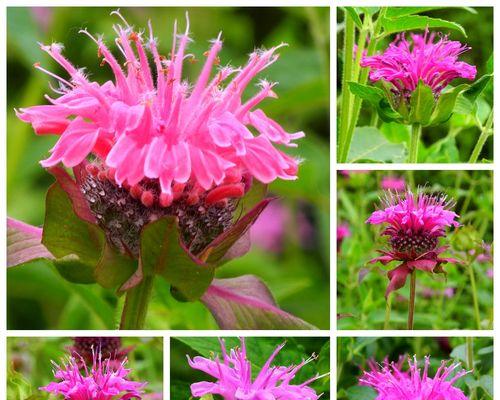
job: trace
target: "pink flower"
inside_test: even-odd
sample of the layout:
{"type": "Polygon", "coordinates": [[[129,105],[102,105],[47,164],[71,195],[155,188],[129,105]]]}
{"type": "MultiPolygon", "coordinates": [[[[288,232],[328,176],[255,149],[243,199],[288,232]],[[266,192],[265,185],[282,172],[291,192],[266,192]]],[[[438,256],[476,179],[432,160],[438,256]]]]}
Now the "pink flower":
{"type": "Polygon", "coordinates": [[[431,88],[437,97],[442,90],[456,78],[463,78],[474,81],[476,74],[476,67],[458,60],[459,56],[471,48],[456,41],[450,41],[447,36],[440,35],[436,43],[433,42],[437,35],[426,30],[425,35],[411,34],[412,43],[407,41],[404,33],[398,35],[394,42],[390,44],[383,54],[369,57],[362,57],[361,66],[370,68],[369,78],[374,82],[381,80],[391,83],[394,92],[407,99],[415,89],[420,81],[431,88]]]}
{"type": "Polygon", "coordinates": [[[440,366],[433,378],[429,377],[429,370],[430,362],[429,357],[425,357],[424,371],[421,373],[419,367],[415,356],[413,362],[408,358],[409,372],[402,372],[395,364],[385,365],[378,371],[365,372],[359,381],[360,385],[372,387],[378,394],[375,400],[399,400],[403,399],[420,400],[468,400],[463,391],[453,386],[456,381],[468,373],[464,370],[458,371],[453,377],[452,374],[461,364],[453,364],[446,367],[447,361],[442,361],[440,366]]]}
{"type": "Polygon", "coordinates": [[[349,225],[345,223],[343,223],[337,226],[337,251],[340,251],[340,246],[341,246],[344,239],[351,236],[351,231],[350,233],[349,225]]]}
{"type": "Polygon", "coordinates": [[[124,367],[127,361],[126,359],[116,367],[110,365],[110,359],[102,360],[101,353],[94,352],[92,365],[89,370],[82,359],[78,360],[74,357],[71,357],[61,365],[54,363],[55,370],[54,375],[57,381],[39,389],[48,392],[55,396],[61,395],[68,400],[117,400],[142,399],[143,389],[147,383],[135,382],[131,381],[126,378],[130,371],[124,367]]]}
{"type": "Polygon", "coordinates": [[[384,208],[373,212],[366,222],[370,224],[382,224],[387,225],[381,235],[389,236],[390,250],[379,252],[383,255],[374,259],[370,263],[380,262],[385,265],[392,261],[403,261],[399,266],[387,273],[390,281],[386,291],[386,296],[393,291],[403,287],[409,274],[416,268],[427,272],[438,273],[444,272],[441,265],[448,262],[457,262],[453,259],[438,257],[447,247],[438,247],[438,240],[446,234],[445,228],[453,226],[458,228],[459,224],[455,219],[459,216],[450,209],[454,203],[447,201],[446,196],[432,196],[419,192],[416,196],[408,189],[403,195],[388,193],[383,203],[384,208]]]}
{"type": "Polygon", "coordinates": [[[277,347],[255,378],[252,379],[251,363],[247,358],[244,339],[241,337],[241,348],[232,349],[227,353],[224,341],[220,338],[223,360],[221,361],[218,357],[214,360],[197,356],[192,360],[188,357],[189,364],[192,368],[200,370],[215,378],[217,382],[198,382],[191,385],[192,396],[199,397],[209,394],[218,394],[226,400],[316,400],[320,397],[313,389],[308,386],[311,382],[319,378],[319,375],[299,385],[290,384],[299,370],[306,364],[314,359],[315,355],[299,364],[287,367],[281,366],[270,366],[273,360],[285,344],[277,347]]]}
{"type": "Polygon", "coordinates": [[[282,250],[284,237],[286,232],[286,228],[291,216],[289,210],[284,204],[277,200],[270,203],[262,213],[250,230],[251,240],[252,243],[265,250],[276,253],[280,252],[282,250]]]}
{"type": "Polygon", "coordinates": [[[406,187],[406,183],[404,177],[386,176],[382,178],[381,184],[381,188],[385,190],[404,191],[406,187]]]}
{"type": "Polygon", "coordinates": [[[274,145],[294,147],[293,141],[304,136],[303,132],[289,133],[257,107],[264,99],[278,97],[273,90],[276,84],[261,80],[259,93],[242,102],[243,93],[254,77],[277,60],[276,52],[283,44],[267,50],[257,50],[252,53],[247,64],[243,68],[221,67],[212,77],[211,70],[219,63],[218,54],[222,47],[221,35],[214,39],[206,55],[206,61],[196,82],[190,84],[182,78],[183,62],[195,56],[185,53],[189,42],[189,20],[185,33],[178,35],[175,26],[171,51],[166,58],[160,54],[150,25],[148,38],[128,24],[118,12],[114,12],[123,22],[124,26],[116,25],[117,38],[115,42],[125,61],[118,61],[100,37],[95,38],[85,30],[81,31],[95,41],[103,64],[109,65],[115,80],[102,83],[90,81],[82,68],[78,69],[62,55],[63,45],[57,44],[40,46],[67,71],[70,79],[65,79],[45,70],[38,63],[34,66],[59,80],[60,88],[55,90],[59,97],[47,98],[51,104],[20,109],[17,114],[20,119],[31,124],[37,134],[55,134],[60,135],[50,157],[41,163],[46,168],[61,163],[68,167],[75,167],[92,155],[97,157],[99,169],[103,176],[109,176],[119,187],[134,188],[136,194],[147,207],[157,203],[164,207],[169,206],[178,195],[188,189],[194,203],[206,191],[209,203],[243,195],[246,182],[252,177],[266,184],[278,179],[292,180],[297,178],[298,161],[282,152],[274,145]],[[150,68],[146,48],[150,50],[154,69],[150,68]]]}

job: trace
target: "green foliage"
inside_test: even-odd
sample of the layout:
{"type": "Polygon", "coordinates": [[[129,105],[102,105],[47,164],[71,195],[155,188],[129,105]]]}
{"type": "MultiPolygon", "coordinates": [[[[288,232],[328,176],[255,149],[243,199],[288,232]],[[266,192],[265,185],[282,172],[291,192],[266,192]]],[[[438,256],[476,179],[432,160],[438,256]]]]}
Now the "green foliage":
{"type": "Polygon", "coordinates": [[[402,143],[392,143],[386,139],[382,133],[376,128],[367,126],[365,127],[359,127],[355,129],[355,133],[353,141],[351,145],[348,161],[352,163],[361,161],[378,162],[385,162],[400,163],[405,161],[406,155],[406,146],[402,143]]]}
{"type": "MultiPolygon", "coordinates": [[[[493,262],[487,258],[488,253],[481,245],[492,243],[493,215],[492,173],[488,171],[411,171],[390,172],[384,171],[362,172],[351,171],[348,178],[339,174],[337,191],[338,195],[337,224],[348,223],[352,235],[344,239],[337,253],[337,272],[338,292],[337,313],[347,315],[338,321],[339,329],[382,329],[384,325],[386,304],[384,293],[388,283],[386,272],[398,265],[396,261],[384,267],[380,263],[368,264],[370,260],[378,256],[377,251],[386,249],[388,245],[386,237],[381,236],[382,228],[364,223],[385,193],[380,187],[381,179],[386,176],[401,177],[412,187],[423,186],[427,192],[443,193],[456,202],[454,209],[462,226],[452,230],[440,241],[440,245],[449,245],[446,256],[458,259],[458,263],[445,265],[446,278],[434,276],[418,271],[415,323],[416,329],[472,329],[476,327],[473,303],[473,296],[468,267],[472,267],[475,275],[479,305],[481,329],[490,329],[492,325],[493,295],[493,280],[486,275],[493,262]],[[478,259],[479,253],[487,256],[478,259]]],[[[389,329],[404,329],[408,305],[409,283],[393,296],[389,329]]]]}
{"type": "MultiPolygon", "coordinates": [[[[289,337],[285,338],[275,337],[247,337],[245,340],[247,356],[252,365],[252,377],[255,378],[260,370],[278,345],[287,342],[270,365],[281,365],[286,366],[298,364],[302,361],[309,358],[313,353],[317,355],[317,359],[305,365],[297,374],[292,383],[296,384],[301,383],[318,374],[322,375],[330,372],[330,341],[324,338],[289,337]]],[[[207,358],[222,357],[220,344],[218,338],[212,337],[179,337],[171,339],[171,390],[173,398],[188,399],[190,394],[189,387],[192,383],[205,380],[211,381],[213,378],[189,367],[186,360],[186,354],[192,358],[199,355],[207,358]],[[176,393],[179,397],[174,396],[176,393]]],[[[330,377],[326,376],[312,383],[311,386],[319,393],[324,393],[322,399],[329,400],[330,377]]],[[[233,337],[224,338],[227,349],[240,346],[240,339],[233,337]]]]}
{"type": "MultiPolygon", "coordinates": [[[[415,355],[421,363],[425,356],[430,356],[431,366],[428,374],[432,378],[441,364],[441,360],[448,360],[461,363],[462,369],[469,370],[473,369],[468,365],[466,338],[459,337],[443,338],[405,337],[371,338],[364,337],[338,338],[337,347],[337,400],[374,400],[377,393],[371,388],[359,385],[359,380],[364,370],[369,370],[368,361],[373,360],[381,364],[385,360],[397,362],[400,356],[406,358],[415,355]]],[[[477,400],[492,400],[493,368],[493,338],[472,338],[472,358],[474,365],[474,371],[457,381],[456,385],[471,399],[473,391],[477,400]]],[[[408,365],[406,360],[403,365],[403,370],[408,370],[408,365]]]]}

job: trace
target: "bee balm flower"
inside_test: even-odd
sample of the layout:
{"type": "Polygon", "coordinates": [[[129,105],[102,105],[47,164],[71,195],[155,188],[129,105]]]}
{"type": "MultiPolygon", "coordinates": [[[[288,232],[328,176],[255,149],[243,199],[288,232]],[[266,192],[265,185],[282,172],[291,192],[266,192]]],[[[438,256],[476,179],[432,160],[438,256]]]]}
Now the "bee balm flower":
{"type": "Polygon", "coordinates": [[[196,357],[192,360],[188,357],[189,364],[192,368],[200,370],[216,378],[217,382],[199,382],[191,385],[192,396],[199,397],[209,394],[218,394],[226,400],[249,400],[264,399],[287,400],[316,400],[320,397],[308,384],[319,378],[319,375],[299,385],[295,385],[290,383],[301,368],[307,363],[314,359],[314,356],[295,366],[270,366],[273,360],[285,344],[277,347],[256,377],[252,380],[251,362],[247,359],[244,339],[241,338],[241,348],[234,348],[227,354],[224,341],[220,339],[223,358],[222,362],[218,357],[214,360],[201,357],[196,357]]]}
{"type": "Polygon", "coordinates": [[[399,366],[395,364],[386,364],[380,369],[365,372],[359,381],[360,385],[372,387],[378,394],[375,400],[394,400],[407,399],[430,400],[468,400],[462,390],[453,386],[456,381],[468,373],[462,370],[458,372],[452,377],[452,373],[461,365],[457,364],[446,366],[446,361],[442,361],[441,365],[432,379],[429,375],[429,370],[430,362],[429,357],[425,357],[424,371],[421,373],[415,356],[413,362],[408,360],[409,368],[408,373],[401,371],[399,366]]]}
{"type": "Polygon", "coordinates": [[[433,196],[420,192],[415,196],[408,188],[403,195],[388,193],[383,203],[383,209],[373,212],[366,222],[370,224],[383,224],[387,226],[381,234],[389,238],[390,249],[386,251],[380,251],[381,256],[371,260],[372,264],[379,261],[385,265],[393,261],[402,261],[400,265],[388,273],[390,281],[386,291],[386,295],[404,286],[407,276],[415,269],[436,273],[444,272],[440,264],[456,261],[452,259],[438,257],[447,247],[438,247],[439,238],[446,235],[446,228],[451,226],[458,227],[459,223],[455,219],[459,216],[450,209],[454,203],[447,200],[445,196],[433,196]]]}
{"type": "Polygon", "coordinates": [[[76,179],[93,213],[112,244],[136,256],[139,250],[138,235],[146,223],[165,215],[178,216],[184,240],[195,253],[224,231],[231,223],[235,200],[243,196],[254,179],[267,184],[277,179],[296,180],[299,161],[279,150],[275,145],[295,147],[293,141],[304,136],[303,132],[289,133],[257,107],[264,99],[277,97],[273,89],[276,84],[261,80],[259,92],[246,101],[242,100],[243,93],[254,77],[278,59],[276,52],[283,44],[267,50],[257,50],[252,53],[247,64],[242,68],[222,67],[212,76],[212,70],[219,62],[218,54],[223,46],[219,35],[212,43],[198,79],[192,85],[182,78],[184,60],[195,58],[186,52],[189,41],[189,22],[185,33],[178,35],[175,27],[171,52],[166,58],[160,54],[150,25],[148,38],[128,24],[119,13],[115,12],[124,22],[124,26],[116,25],[116,44],[125,62],[118,61],[100,37],[96,38],[84,31],[96,43],[103,65],[108,64],[115,79],[104,83],[91,82],[81,68],[77,68],[62,55],[63,45],[57,44],[40,46],[69,74],[69,80],[56,76],[36,64],[37,68],[58,79],[60,83],[57,99],[46,97],[51,104],[19,109],[16,113],[20,119],[31,124],[37,134],[61,135],[48,158],[40,163],[45,167],[53,167],[60,163],[67,167],[84,166],[76,179]],[[151,53],[152,69],[145,48],[151,53]],[[87,165],[89,156],[95,161],[87,165]]]}
{"type": "Polygon", "coordinates": [[[459,56],[471,48],[456,41],[451,41],[446,36],[442,36],[435,42],[436,34],[426,31],[424,35],[411,34],[411,44],[406,38],[404,33],[397,36],[394,42],[390,44],[383,54],[362,58],[361,66],[370,68],[369,79],[374,82],[382,80],[391,83],[393,92],[407,99],[415,89],[420,81],[431,88],[435,96],[439,96],[442,90],[456,78],[463,78],[474,81],[476,74],[476,67],[458,60],[459,56]]]}
{"type": "Polygon", "coordinates": [[[85,365],[85,362],[74,357],[70,357],[67,362],[60,365],[54,364],[55,370],[54,375],[57,381],[39,389],[48,392],[56,396],[61,394],[65,399],[72,400],[115,400],[142,399],[143,389],[147,383],[134,382],[127,379],[126,378],[130,371],[124,367],[127,361],[125,360],[117,366],[110,366],[110,359],[103,360],[100,352],[93,351],[93,361],[89,370],[85,365]]]}

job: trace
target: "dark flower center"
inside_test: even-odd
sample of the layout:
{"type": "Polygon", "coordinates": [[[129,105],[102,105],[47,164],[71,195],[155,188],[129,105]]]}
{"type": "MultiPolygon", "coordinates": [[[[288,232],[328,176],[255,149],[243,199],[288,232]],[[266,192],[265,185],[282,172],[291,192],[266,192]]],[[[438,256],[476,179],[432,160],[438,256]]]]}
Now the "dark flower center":
{"type": "Polygon", "coordinates": [[[405,259],[410,260],[414,259],[421,255],[433,250],[437,247],[438,241],[437,237],[419,233],[410,235],[404,234],[391,237],[390,243],[393,250],[401,254],[405,259]]]}
{"type": "MultiPolygon", "coordinates": [[[[128,252],[138,258],[140,245],[140,234],[144,225],[165,216],[174,216],[178,218],[181,237],[184,243],[193,254],[197,254],[232,224],[233,214],[236,207],[237,200],[229,199],[213,204],[208,204],[204,200],[207,194],[202,192],[194,205],[189,198],[189,187],[186,188],[186,193],[175,200],[167,207],[163,207],[157,202],[147,206],[130,191],[120,187],[113,181],[88,174],[83,181],[80,188],[98,222],[99,226],[105,231],[108,241],[122,252],[128,252]]],[[[160,193],[158,182],[151,180],[140,184],[153,196],[158,197],[160,193]]]]}
{"type": "Polygon", "coordinates": [[[121,339],[118,337],[75,337],[72,349],[77,354],[82,357],[85,362],[91,364],[93,359],[93,352],[101,353],[103,359],[110,358],[115,358],[121,352],[121,339]]]}

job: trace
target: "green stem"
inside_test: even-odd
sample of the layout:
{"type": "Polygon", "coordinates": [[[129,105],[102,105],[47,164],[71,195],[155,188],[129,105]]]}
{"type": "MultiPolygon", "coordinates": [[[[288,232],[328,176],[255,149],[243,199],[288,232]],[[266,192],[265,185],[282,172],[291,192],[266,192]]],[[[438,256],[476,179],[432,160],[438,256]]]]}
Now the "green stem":
{"type": "Polygon", "coordinates": [[[468,162],[471,163],[476,163],[478,159],[484,145],[488,137],[489,137],[493,122],[493,111],[491,111],[488,118],[486,124],[482,128],[481,133],[477,142],[472,152],[468,162]]]}
{"type": "MultiPolygon", "coordinates": [[[[473,338],[471,337],[466,337],[466,341],[467,369],[470,371],[474,370],[474,355],[473,338]]],[[[477,393],[475,388],[474,387],[471,391],[470,400],[476,400],[477,396],[477,393]]]]}
{"type": "MultiPolygon", "coordinates": [[[[355,128],[356,127],[360,112],[362,103],[362,99],[358,96],[356,96],[350,113],[351,117],[347,132],[345,135],[345,146],[342,153],[339,153],[338,162],[342,163],[346,162],[347,157],[352,139],[355,128]]],[[[379,35],[382,28],[382,22],[388,7],[382,7],[380,11],[373,31],[370,37],[370,42],[367,48],[366,55],[371,56],[374,54],[379,40],[379,35]]],[[[360,84],[365,85],[368,79],[369,68],[363,68],[358,81],[360,84]]]]}
{"type": "Polygon", "coordinates": [[[481,328],[481,323],[479,307],[476,288],[476,283],[475,276],[473,268],[473,260],[470,260],[468,267],[469,271],[469,275],[471,286],[473,300],[474,310],[477,328],[479,331],[481,328]]]}
{"type": "Polygon", "coordinates": [[[339,162],[344,162],[340,159],[342,154],[344,154],[346,145],[346,133],[348,126],[350,109],[349,109],[351,93],[348,86],[348,82],[351,81],[352,75],[353,60],[352,56],[353,52],[355,36],[355,23],[346,10],[345,13],[345,21],[344,50],[344,63],[342,83],[342,95],[339,136],[339,145],[338,150],[339,158],[339,162]]]}
{"type": "Polygon", "coordinates": [[[408,320],[407,329],[409,330],[413,330],[414,322],[415,301],[416,293],[416,269],[413,269],[411,273],[410,290],[409,310],[408,315],[408,320]]]}
{"type": "Polygon", "coordinates": [[[411,139],[409,157],[409,163],[417,163],[418,159],[418,150],[420,139],[421,132],[422,128],[421,124],[417,123],[413,123],[415,124],[412,124],[411,135],[411,139]]]}
{"type": "Polygon", "coordinates": [[[384,325],[384,330],[388,330],[389,328],[390,319],[391,309],[392,297],[392,293],[390,293],[387,298],[386,301],[386,307],[384,325]]]}
{"type": "Polygon", "coordinates": [[[152,293],[154,277],[149,275],[148,277],[144,277],[141,283],[127,292],[120,325],[120,329],[125,330],[136,330],[143,329],[149,303],[152,293]]]}

